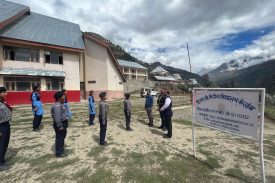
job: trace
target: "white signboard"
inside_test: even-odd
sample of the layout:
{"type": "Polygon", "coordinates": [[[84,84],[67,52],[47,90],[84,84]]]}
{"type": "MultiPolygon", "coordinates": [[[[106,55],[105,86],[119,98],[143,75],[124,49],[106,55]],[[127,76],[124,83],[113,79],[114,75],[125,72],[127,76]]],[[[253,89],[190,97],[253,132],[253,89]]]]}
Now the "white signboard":
{"type": "Polygon", "coordinates": [[[200,124],[206,126],[220,130],[225,131],[255,139],[258,139],[257,131],[258,127],[259,117],[259,100],[260,91],[250,90],[251,91],[239,90],[233,91],[218,89],[220,90],[213,90],[210,89],[206,90],[194,90],[194,94],[193,98],[194,102],[195,122],[200,124]]]}

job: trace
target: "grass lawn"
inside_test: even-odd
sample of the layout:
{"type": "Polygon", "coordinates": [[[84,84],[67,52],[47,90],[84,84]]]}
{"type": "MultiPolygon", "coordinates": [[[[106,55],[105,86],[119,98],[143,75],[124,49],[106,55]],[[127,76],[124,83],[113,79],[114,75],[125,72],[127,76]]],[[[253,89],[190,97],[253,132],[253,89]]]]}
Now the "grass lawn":
{"type": "MultiPolygon", "coordinates": [[[[108,145],[103,147],[98,145],[99,124],[97,118],[93,127],[88,126],[88,103],[74,103],[70,104],[73,116],[69,123],[68,132],[65,142],[65,150],[69,156],[65,158],[57,159],[54,155],[54,144],[55,136],[50,115],[50,105],[44,105],[45,113],[43,120],[43,129],[39,132],[32,132],[32,114],[29,106],[20,106],[15,108],[11,125],[12,132],[10,143],[6,157],[9,166],[8,170],[0,172],[0,182],[88,182],[143,182],[147,183],[172,182],[189,182],[193,183],[204,182],[260,182],[258,148],[257,143],[246,140],[216,131],[196,126],[197,150],[197,157],[193,158],[191,120],[191,107],[174,110],[173,123],[173,139],[162,139],[163,132],[156,127],[160,125],[160,119],[157,111],[154,111],[154,128],[147,128],[147,117],[144,108],[144,99],[138,98],[132,98],[132,128],[135,130],[131,132],[125,131],[122,100],[109,102],[110,110],[108,117],[108,124],[107,137],[108,145]]],[[[268,182],[275,182],[275,124],[266,120],[265,127],[265,157],[266,175],[268,182]]],[[[188,105],[188,98],[176,96],[173,100],[175,106],[188,105]]]]}

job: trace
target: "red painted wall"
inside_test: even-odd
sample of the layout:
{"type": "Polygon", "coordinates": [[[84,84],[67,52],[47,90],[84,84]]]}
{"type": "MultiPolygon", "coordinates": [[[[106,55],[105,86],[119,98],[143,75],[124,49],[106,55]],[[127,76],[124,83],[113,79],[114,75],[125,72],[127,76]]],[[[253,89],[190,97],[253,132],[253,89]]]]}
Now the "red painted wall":
{"type": "MultiPolygon", "coordinates": [[[[7,103],[10,105],[29,104],[31,103],[30,98],[32,92],[8,92],[7,97],[7,103]]],[[[54,95],[57,91],[41,91],[41,99],[43,103],[51,103],[55,102],[54,95]]],[[[68,90],[67,93],[68,101],[71,102],[80,102],[80,91],[76,90],[68,90]]]]}

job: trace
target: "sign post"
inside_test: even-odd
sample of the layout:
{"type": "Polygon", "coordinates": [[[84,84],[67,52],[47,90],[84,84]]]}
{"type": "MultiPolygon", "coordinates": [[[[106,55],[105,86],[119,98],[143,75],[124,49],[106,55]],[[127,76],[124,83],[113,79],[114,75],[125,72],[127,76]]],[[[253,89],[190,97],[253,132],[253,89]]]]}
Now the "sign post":
{"type": "Polygon", "coordinates": [[[195,128],[195,124],[197,124],[209,128],[240,136],[255,141],[259,142],[259,151],[261,167],[261,177],[263,182],[265,183],[264,158],[263,153],[263,139],[264,119],[265,97],[265,88],[194,88],[192,92],[193,93],[192,124],[192,136],[194,156],[196,157],[195,128]]]}

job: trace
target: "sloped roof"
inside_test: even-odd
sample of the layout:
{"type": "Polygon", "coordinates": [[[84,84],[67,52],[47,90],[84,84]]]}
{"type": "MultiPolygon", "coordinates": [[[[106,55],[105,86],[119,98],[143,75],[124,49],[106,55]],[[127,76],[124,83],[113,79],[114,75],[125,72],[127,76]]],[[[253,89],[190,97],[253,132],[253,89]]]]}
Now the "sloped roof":
{"type": "Polygon", "coordinates": [[[143,69],[147,69],[147,68],[135,62],[124,60],[119,60],[118,58],[118,62],[120,66],[128,67],[132,68],[143,69]]]}
{"type": "Polygon", "coordinates": [[[0,23],[1,23],[15,16],[25,10],[29,10],[29,7],[19,4],[3,0],[0,0],[0,23]]]}
{"type": "Polygon", "coordinates": [[[150,72],[153,73],[158,73],[163,72],[167,73],[169,72],[164,69],[161,67],[159,66],[157,67],[150,72]]]}
{"type": "Polygon", "coordinates": [[[176,81],[176,79],[172,77],[160,76],[154,76],[157,80],[164,81],[176,81]]]}
{"type": "Polygon", "coordinates": [[[76,24],[58,19],[43,15],[31,12],[31,15],[25,15],[3,28],[0,32],[0,38],[8,38],[33,42],[59,46],[78,49],[84,49],[84,45],[82,37],[82,33],[78,24],[76,24]]]}
{"type": "Polygon", "coordinates": [[[180,74],[172,74],[174,75],[176,79],[181,80],[182,80],[182,76],[181,78],[180,74]]]}
{"type": "Polygon", "coordinates": [[[61,77],[65,77],[65,72],[63,71],[47,70],[41,69],[23,68],[10,68],[6,67],[8,68],[0,68],[0,74],[7,75],[21,75],[38,76],[50,76],[61,77]]]}

